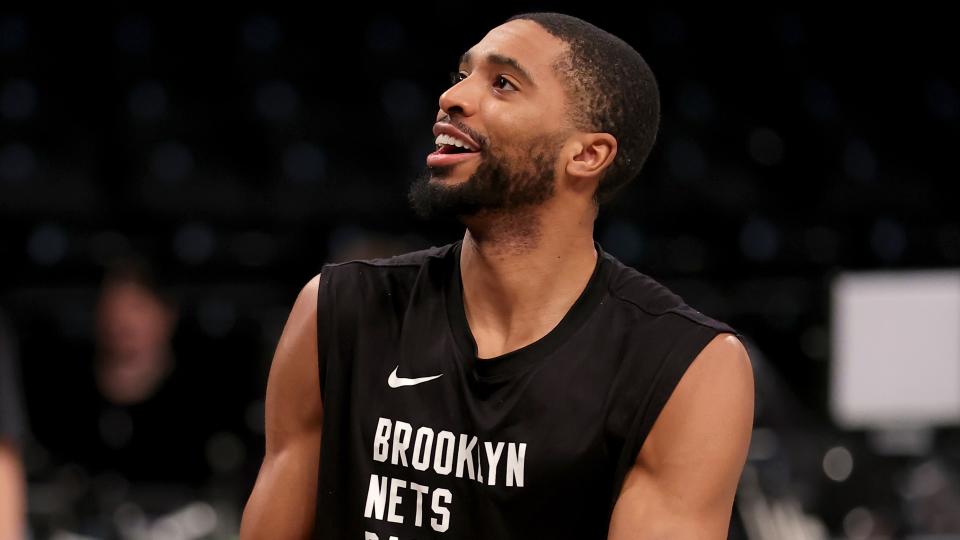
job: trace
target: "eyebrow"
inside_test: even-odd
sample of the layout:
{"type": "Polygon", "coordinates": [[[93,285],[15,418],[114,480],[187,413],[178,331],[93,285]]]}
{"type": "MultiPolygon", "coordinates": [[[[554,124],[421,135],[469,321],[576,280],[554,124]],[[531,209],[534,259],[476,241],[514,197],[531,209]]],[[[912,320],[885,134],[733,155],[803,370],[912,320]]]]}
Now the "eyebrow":
{"type": "MultiPolygon", "coordinates": [[[[510,67],[514,70],[532,86],[537,86],[528,71],[516,59],[497,53],[491,53],[486,56],[486,61],[491,64],[510,67]]],[[[468,50],[460,58],[459,64],[470,64],[471,54],[468,50]]]]}

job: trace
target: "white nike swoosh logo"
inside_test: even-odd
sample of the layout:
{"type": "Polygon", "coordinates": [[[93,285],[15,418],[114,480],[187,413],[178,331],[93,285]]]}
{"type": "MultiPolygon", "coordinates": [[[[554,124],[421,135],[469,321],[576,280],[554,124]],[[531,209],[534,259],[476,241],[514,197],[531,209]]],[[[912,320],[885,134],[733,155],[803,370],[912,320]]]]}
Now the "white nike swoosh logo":
{"type": "Polygon", "coordinates": [[[416,378],[406,378],[398,377],[397,375],[398,366],[390,375],[387,382],[390,388],[397,388],[405,386],[411,386],[430,381],[438,378],[442,376],[442,374],[432,376],[416,378]]]}

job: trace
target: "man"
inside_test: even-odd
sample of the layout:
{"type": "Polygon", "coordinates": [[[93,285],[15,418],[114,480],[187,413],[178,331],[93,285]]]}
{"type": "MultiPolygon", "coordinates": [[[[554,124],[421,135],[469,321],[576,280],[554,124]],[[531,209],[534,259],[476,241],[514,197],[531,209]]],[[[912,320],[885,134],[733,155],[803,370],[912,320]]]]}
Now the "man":
{"type": "Polygon", "coordinates": [[[390,258],[330,264],[300,292],[279,342],[268,382],[266,456],[243,517],[242,538],[301,538],[313,532],[324,539],[505,538],[607,538],[612,539],[725,538],[737,482],[746,457],[753,417],[753,378],[749,359],[733,328],[699,313],[657,282],[614,259],[592,239],[598,205],[638,173],[654,142],[660,104],[654,77],[640,55],[621,40],[579,19],[559,14],[525,14],[496,27],[464,55],[451,87],[441,95],[435,133],[438,150],[426,158],[427,172],[411,186],[410,201],[422,216],[456,215],[467,227],[461,242],[390,258]]]}

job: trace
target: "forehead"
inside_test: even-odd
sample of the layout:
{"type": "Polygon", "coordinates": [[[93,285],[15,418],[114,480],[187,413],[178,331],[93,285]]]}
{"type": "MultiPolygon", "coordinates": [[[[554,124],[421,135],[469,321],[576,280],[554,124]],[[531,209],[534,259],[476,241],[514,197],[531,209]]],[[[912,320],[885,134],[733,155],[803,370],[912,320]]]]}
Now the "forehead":
{"type": "Polygon", "coordinates": [[[469,57],[470,63],[479,63],[490,55],[498,55],[516,60],[538,83],[547,80],[555,80],[553,65],[565,48],[565,44],[559,39],[550,34],[535,22],[527,20],[514,20],[499,26],[489,31],[483,39],[467,51],[463,58],[469,57]]]}

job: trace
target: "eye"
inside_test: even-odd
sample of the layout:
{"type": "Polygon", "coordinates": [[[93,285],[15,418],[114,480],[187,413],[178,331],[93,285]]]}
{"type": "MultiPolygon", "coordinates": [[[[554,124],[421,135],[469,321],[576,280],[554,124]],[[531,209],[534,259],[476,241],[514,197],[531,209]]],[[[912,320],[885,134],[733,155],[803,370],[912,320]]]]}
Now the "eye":
{"type": "Polygon", "coordinates": [[[450,77],[450,81],[452,85],[456,85],[465,78],[466,78],[467,74],[461,71],[462,72],[450,72],[449,77],[450,77]]]}
{"type": "Polygon", "coordinates": [[[509,85],[512,90],[517,90],[516,88],[508,79],[501,75],[502,76],[497,76],[495,86],[500,86],[503,82],[507,85],[509,85]]]}

